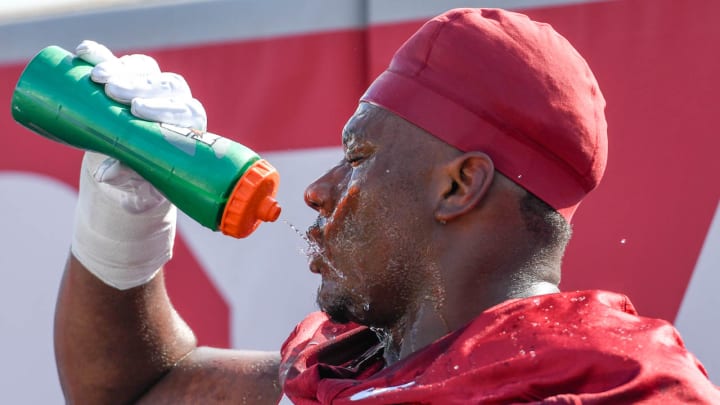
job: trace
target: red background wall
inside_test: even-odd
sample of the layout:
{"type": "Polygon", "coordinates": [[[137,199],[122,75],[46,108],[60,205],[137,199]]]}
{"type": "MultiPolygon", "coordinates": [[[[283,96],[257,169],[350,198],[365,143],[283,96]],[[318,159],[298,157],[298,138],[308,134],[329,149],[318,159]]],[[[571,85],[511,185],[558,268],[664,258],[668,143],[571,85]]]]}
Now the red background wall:
{"type": "MultiPolygon", "coordinates": [[[[709,0],[620,0],[530,9],[525,12],[535,19],[548,22],[571,41],[590,64],[606,97],[609,128],[609,161],[604,182],[583,204],[574,218],[574,235],[564,263],[563,290],[601,288],[627,293],[642,314],[674,320],[685,294],[720,198],[720,139],[714,122],[719,113],[717,95],[720,90],[720,55],[718,51],[720,2],[709,0]]],[[[165,70],[183,74],[208,111],[210,131],[238,140],[259,152],[290,151],[340,145],[340,128],[355,108],[357,100],[371,80],[384,69],[395,49],[422,23],[422,19],[265,38],[232,40],[168,48],[136,48],[129,50],[152,54],[165,70]]],[[[80,152],[45,140],[14,123],[10,115],[10,96],[25,62],[0,64],[0,123],[4,141],[0,151],[0,173],[21,172],[40,173],[76,188],[80,152]]],[[[180,234],[174,260],[169,264],[168,279],[171,296],[182,314],[196,330],[202,344],[230,346],[229,320],[233,312],[180,234]]],[[[717,324],[704,326],[719,334],[717,324]]]]}

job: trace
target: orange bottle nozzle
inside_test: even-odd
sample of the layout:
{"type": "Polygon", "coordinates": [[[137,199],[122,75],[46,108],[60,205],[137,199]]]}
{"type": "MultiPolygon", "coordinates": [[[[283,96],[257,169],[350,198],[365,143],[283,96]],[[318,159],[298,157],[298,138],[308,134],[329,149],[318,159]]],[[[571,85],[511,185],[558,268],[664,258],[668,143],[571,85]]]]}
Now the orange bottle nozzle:
{"type": "Polygon", "coordinates": [[[276,221],[281,212],[281,208],[275,199],[279,182],[279,175],[276,169],[265,160],[261,159],[252,164],[238,181],[228,199],[222,217],[219,228],[222,233],[233,237],[242,238],[251,234],[263,221],[270,222],[276,221]]]}
{"type": "Polygon", "coordinates": [[[274,198],[270,196],[266,196],[259,204],[257,212],[258,218],[263,221],[270,222],[274,222],[280,216],[281,209],[278,203],[274,198]]]}

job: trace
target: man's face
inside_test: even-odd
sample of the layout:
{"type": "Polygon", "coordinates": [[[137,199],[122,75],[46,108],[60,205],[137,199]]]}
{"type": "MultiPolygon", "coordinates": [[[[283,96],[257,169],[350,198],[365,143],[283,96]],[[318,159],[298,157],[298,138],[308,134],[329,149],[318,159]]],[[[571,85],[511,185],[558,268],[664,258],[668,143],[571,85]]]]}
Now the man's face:
{"type": "Polygon", "coordinates": [[[323,277],[317,299],[321,308],[337,321],[353,321],[372,326],[383,327],[393,326],[408,310],[429,285],[436,284],[428,279],[437,274],[432,257],[429,230],[433,223],[433,208],[428,189],[433,173],[433,162],[439,147],[447,147],[431,136],[383,109],[363,103],[349,120],[343,132],[344,159],[308,187],[305,194],[307,204],[318,212],[318,220],[308,231],[310,242],[310,269],[323,277]]]}

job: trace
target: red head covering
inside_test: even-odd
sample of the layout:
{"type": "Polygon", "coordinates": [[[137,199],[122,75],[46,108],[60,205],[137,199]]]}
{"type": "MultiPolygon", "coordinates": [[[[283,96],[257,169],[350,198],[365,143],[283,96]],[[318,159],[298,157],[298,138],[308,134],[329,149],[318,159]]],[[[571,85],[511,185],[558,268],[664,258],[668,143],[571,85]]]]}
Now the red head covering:
{"type": "Polygon", "coordinates": [[[427,22],[396,52],[388,69],[377,78],[361,99],[386,108],[462,151],[482,151],[489,155],[499,171],[556,209],[569,221],[583,197],[598,185],[606,166],[607,144],[607,128],[604,113],[605,102],[593,74],[585,61],[565,38],[558,34],[550,25],[534,22],[524,15],[497,9],[454,9],[427,22]]]}

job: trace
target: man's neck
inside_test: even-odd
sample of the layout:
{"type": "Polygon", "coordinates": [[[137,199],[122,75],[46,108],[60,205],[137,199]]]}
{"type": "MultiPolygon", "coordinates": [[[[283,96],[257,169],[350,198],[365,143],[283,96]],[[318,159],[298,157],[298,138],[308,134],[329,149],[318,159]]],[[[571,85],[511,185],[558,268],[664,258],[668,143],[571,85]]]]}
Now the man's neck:
{"type": "MultiPolygon", "coordinates": [[[[507,293],[504,297],[497,297],[483,307],[464,317],[457,316],[461,311],[448,311],[445,305],[446,300],[430,299],[422,300],[416,311],[409,317],[400,322],[396,328],[388,330],[376,330],[379,338],[385,345],[385,364],[390,365],[431,344],[451,332],[464,326],[478,316],[485,310],[510,299],[522,298],[559,292],[558,288],[555,284],[544,281],[539,281],[533,283],[506,289],[507,293]]],[[[468,302],[468,307],[474,306],[468,302]]]]}

